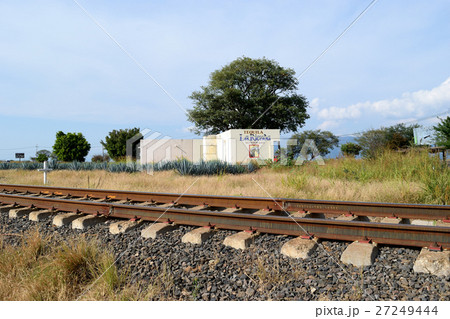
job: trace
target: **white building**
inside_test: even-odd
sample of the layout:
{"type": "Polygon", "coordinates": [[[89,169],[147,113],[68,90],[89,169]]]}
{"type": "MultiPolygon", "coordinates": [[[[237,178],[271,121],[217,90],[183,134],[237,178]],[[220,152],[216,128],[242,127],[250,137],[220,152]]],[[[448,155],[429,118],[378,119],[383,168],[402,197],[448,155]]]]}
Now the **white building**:
{"type": "Polygon", "coordinates": [[[166,160],[174,160],[184,158],[194,162],[197,162],[202,159],[206,161],[213,160],[221,160],[230,163],[244,163],[250,160],[255,160],[262,161],[274,158],[274,153],[280,142],[280,130],[274,129],[253,129],[249,130],[233,129],[219,134],[206,136],[201,139],[185,139],[181,140],[171,139],[143,139],[140,143],[140,159],[141,163],[154,163],[166,160]]]}
{"type": "Polygon", "coordinates": [[[274,145],[280,143],[280,131],[275,129],[256,129],[250,130],[232,129],[216,135],[211,135],[203,138],[203,148],[202,155],[204,160],[212,160],[216,159],[232,163],[244,163],[250,160],[265,160],[274,158],[274,145]]]}

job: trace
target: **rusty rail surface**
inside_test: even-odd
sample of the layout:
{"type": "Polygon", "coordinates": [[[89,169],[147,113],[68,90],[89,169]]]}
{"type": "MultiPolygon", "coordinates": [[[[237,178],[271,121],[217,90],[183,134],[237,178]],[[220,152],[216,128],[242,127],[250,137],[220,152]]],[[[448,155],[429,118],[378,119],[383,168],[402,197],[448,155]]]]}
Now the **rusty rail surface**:
{"type": "MultiPolygon", "coordinates": [[[[300,236],[306,234],[325,239],[354,241],[355,240],[370,240],[377,243],[384,244],[425,247],[430,245],[439,246],[445,249],[450,249],[450,227],[434,226],[425,226],[354,221],[286,216],[264,215],[257,215],[239,212],[226,212],[196,209],[170,207],[142,206],[109,202],[97,202],[89,200],[85,196],[90,194],[91,198],[118,199],[126,195],[128,200],[137,200],[147,202],[163,202],[177,199],[181,195],[175,194],[167,194],[77,189],[8,185],[18,192],[35,192],[31,194],[10,194],[0,193],[0,204],[15,204],[19,206],[31,206],[37,208],[76,212],[87,214],[101,214],[109,217],[124,218],[136,218],[149,221],[155,221],[197,226],[213,226],[219,229],[249,230],[267,233],[300,236]],[[85,197],[83,200],[37,197],[37,193],[42,194],[55,194],[85,197]]],[[[200,203],[212,206],[235,206],[257,208],[270,208],[269,204],[272,199],[266,198],[186,195],[190,198],[181,197],[178,203],[193,205],[200,203]],[[258,205],[259,200],[263,202],[258,205]]],[[[430,216],[430,213],[419,213],[419,207],[436,207],[439,216],[448,216],[449,206],[388,204],[390,208],[397,206],[411,208],[417,213],[412,216],[430,216]]],[[[276,199],[279,209],[289,203],[287,207],[293,203],[303,204],[304,200],[276,199]]],[[[332,202],[350,206],[365,207],[364,204],[373,204],[368,207],[378,207],[372,203],[356,203],[332,202]]],[[[327,208],[331,205],[329,201],[314,201],[316,206],[322,204],[327,208]]],[[[382,212],[377,210],[367,212],[379,216],[382,212]]],[[[0,190],[12,192],[13,190],[7,190],[4,185],[0,185],[0,190]]],[[[404,212],[410,216],[412,212],[404,212]]],[[[333,212],[342,211],[332,209],[333,212]]]]}
{"type": "Polygon", "coordinates": [[[340,201],[297,199],[257,197],[219,196],[184,194],[162,193],[93,189],[52,187],[20,185],[0,184],[0,192],[9,192],[63,195],[67,196],[91,198],[95,199],[126,200],[137,202],[172,203],[183,205],[204,205],[212,207],[232,207],[250,209],[269,209],[277,211],[323,213],[332,214],[350,214],[358,216],[387,217],[392,217],[412,219],[443,220],[450,220],[450,205],[442,205],[407,204],[391,203],[353,202],[340,201]]]}

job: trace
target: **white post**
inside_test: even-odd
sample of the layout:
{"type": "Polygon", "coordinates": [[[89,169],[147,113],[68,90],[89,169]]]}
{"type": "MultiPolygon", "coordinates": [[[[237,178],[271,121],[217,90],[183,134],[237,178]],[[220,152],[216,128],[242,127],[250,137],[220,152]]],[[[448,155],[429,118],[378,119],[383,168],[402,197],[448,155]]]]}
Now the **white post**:
{"type": "Polygon", "coordinates": [[[43,165],[44,179],[44,185],[48,184],[47,183],[47,168],[48,162],[46,161],[45,160],[43,165]]]}
{"type": "Polygon", "coordinates": [[[47,173],[52,170],[48,168],[48,163],[49,162],[45,161],[44,160],[43,169],[38,169],[38,171],[43,171],[44,175],[44,185],[48,184],[47,183],[47,173]]]}

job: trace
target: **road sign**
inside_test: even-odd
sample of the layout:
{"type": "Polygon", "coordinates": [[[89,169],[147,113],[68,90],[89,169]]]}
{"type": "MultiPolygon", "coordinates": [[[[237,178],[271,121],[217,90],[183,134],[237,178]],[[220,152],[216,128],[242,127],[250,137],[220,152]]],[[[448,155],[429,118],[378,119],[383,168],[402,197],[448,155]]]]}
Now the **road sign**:
{"type": "Polygon", "coordinates": [[[25,158],[25,153],[15,153],[15,158],[20,159],[25,158]]]}

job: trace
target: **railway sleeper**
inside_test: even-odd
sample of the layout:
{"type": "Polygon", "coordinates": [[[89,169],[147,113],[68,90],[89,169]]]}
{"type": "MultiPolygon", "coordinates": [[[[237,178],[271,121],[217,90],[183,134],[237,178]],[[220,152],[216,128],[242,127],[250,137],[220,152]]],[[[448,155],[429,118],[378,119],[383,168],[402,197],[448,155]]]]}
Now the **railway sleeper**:
{"type": "Polygon", "coordinates": [[[123,220],[125,221],[120,221],[113,223],[110,224],[109,229],[110,233],[113,234],[118,234],[125,233],[132,230],[136,228],[140,225],[140,221],[132,220],[123,220]]]}
{"type": "Polygon", "coordinates": [[[41,221],[51,216],[55,215],[60,211],[54,210],[36,210],[38,211],[34,211],[29,214],[29,220],[39,222],[37,221],[41,221]]]}
{"type": "Polygon", "coordinates": [[[71,224],[72,229],[84,230],[88,227],[89,227],[93,226],[97,224],[106,222],[107,218],[105,216],[87,215],[86,215],[79,218],[74,219],[71,224]]]}
{"type": "Polygon", "coordinates": [[[224,245],[232,248],[245,250],[247,248],[254,244],[254,240],[259,236],[259,233],[250,232],[246,231],[242,231],[226,237],[223,243],[224,245]]]}
{"type": "Polygon", "coordinates": [[[34,207],[23,207],[19,208],[14,208],[9,210],[9,218],[13,219],[15,218],[19,218],[27,215],[34,211],[38,210],[38,208],[34,207]]]}
{"type": "Polygon", "coordinates": [[[165,223],[154,223],[142,230],[141,235],[144,238],[148,238],[155,239],[164,234],[167,232],[174,230],[179,226],[175,224],[165,223]]]}

